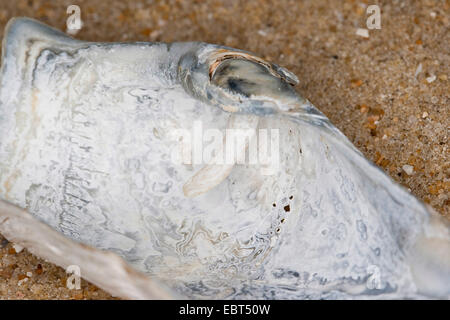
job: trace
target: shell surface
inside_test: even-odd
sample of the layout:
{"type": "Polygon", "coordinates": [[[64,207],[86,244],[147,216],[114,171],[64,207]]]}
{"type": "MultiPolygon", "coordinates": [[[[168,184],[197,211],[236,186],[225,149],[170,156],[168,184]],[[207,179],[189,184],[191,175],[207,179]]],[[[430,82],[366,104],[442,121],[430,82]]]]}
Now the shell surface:
{"type": "Polygon", "coordinates": [[[75,40],[32,20],[19,18],[9,24],[4,44],[0,88],[0,197],[24,209],[67,239],[117,254],[137,270],[161,282],[182,296],[190,298],[250,298],[254,299],[384,297],[450,297],[449,229],[420,202],[365,159],[323,115],[290,87],[298,80],[285,69],[238,50],[202,43],[94,43],[75,40]],[[195,131],[200,121],[203,130],[212,129],[247,128],[277,130],[279,137],[279,169],[267,175],[260,164],[205,165],[200,163],[186,164],[172,162],[173,151],[179,144],[172,136],[178,130],[195,131]],[[444,255],[427,255],[430,247],[444,255]]]}

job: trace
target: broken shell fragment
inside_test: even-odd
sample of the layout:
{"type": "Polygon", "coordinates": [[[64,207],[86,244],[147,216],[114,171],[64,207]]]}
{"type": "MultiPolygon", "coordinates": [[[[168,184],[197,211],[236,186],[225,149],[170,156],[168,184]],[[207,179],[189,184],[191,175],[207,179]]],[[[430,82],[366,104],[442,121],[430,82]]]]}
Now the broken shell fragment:
{"type": "Polygon", "coordinates": [[[8,239],[61,266],[78,265],[83,277],[111,293],[124,298],[206,298],[301,299],[450,297],[450,238],[448,224],[368,161],[324,115],[292,88],[299,81],[289,71],[240,50],[202,43],[98,43],[75,40],[34,20],[13,19],[8,25],[3,45],[0,85],[0,198],[0,232],[8,239]],[[178,143],[173,138],[174,131],[190,132],[198,120],[205,128],[221,132],[242,128],[256,130],[238,150],[239,156],[250,151],[257,132],[270,132],[275,152],[263,152],[264,144],[257,144],[258,163],[214,164],[173,162],[171,156],[178,143]],[[266,170],[268,163],[274,165],[269,175],[266,170]],[[243,126],[233,127],[229,123],[239,123],[243,126]]]}

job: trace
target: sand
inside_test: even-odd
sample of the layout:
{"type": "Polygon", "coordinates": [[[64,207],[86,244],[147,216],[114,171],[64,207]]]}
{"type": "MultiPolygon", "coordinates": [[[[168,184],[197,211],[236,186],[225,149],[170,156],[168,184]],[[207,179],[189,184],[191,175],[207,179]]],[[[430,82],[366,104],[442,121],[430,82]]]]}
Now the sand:
{"type": "MultiPolygon", "coordinates": [[[[450,218],[450,162],[448,140],[450,124],[450,1],[330,1],[322,0],[300,1],[232,1],[228,0],[188,1],[113,1],[91,0],[75,2],[80,6],[84,25],[75,38],[96,41],[202,41],[221,44],[247,50],[290,69],[299,77],[298,92],[313,102],[370,159],[383,169],[386,173],[440,213],[450,218]],[[366,6],[370,4],[379,4],[381,9],[381,29],[362,31],[356,30],[366,27],[366,6]]],[[[84,281],[81,290],[70,290],[65,287],[66,275],[64,270],[31,255],[25,250],[18,252],[0,236],[0,299],[111,299],[107,293],[84,281]]],[[[16,16],[32,17],[62,30],[66,29],[66,8],[75,1],[5,1],[0,2],[0,35],[9,19],[16,16]]]]}

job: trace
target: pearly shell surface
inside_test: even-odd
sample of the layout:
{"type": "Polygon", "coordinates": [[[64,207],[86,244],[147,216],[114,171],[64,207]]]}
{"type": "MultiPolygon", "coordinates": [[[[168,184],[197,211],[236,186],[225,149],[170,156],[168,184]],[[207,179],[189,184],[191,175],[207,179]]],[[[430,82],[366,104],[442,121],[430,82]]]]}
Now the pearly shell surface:
{"type": "MultiPolygon", "coordinates": [[[[24,19],[12,22],[5,41],[0,84],[0,197],[25,209],[40,221],[72,240],[118,254],[135,269],[159,280],[181,295],[190,298],[300,299],[311,298],[411,298],[427,296],[449,297],[448,287],[427,290],[419,283],[412,260],[423,235],[435,236],[430,210],[364,158],[334,126],[302,121],[282,114],[258,115],[258,129],[278,129],[280,140],[280,170],[270,176],[262,174],[260,165],[237,164],[222,182],[207,192],[193,198],[184,196],[183,186],[203,165],[176,164],[170,159],[177,142],[171,135],[177,129],[193,130],[195,121],[201,121],[203,129],[217,128],[225,132],[231,117],[247,117],[240,114],[233,115],[188,93],[177,76],[181,57],[188,52],[195,52],[199,60],[224,47],[200,43],[94,43],[75,40],[33,21],[24,19]]],[[[441,278],[449,276],[447,256],[439,265],[437,273],[441,278]]],[[[448,228],[437,238],[448,242],[448,228]]]]}

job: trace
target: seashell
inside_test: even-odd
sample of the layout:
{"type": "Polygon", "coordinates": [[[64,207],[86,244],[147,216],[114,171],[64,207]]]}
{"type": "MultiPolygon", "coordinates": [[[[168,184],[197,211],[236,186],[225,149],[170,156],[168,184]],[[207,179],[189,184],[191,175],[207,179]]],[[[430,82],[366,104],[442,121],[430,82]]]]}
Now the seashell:
{"type": "Polygon", "coordinates": [[[96,43],[76,40],[31,19],[21,18],[9,22],[3,44],[0,90],[0,216],[0,231],[7,239],[23,246],[33,253],[63,267],[78,265],[83,277],[116,296],[139,299],[191,298],[238,299],[309,299],[450,297],[450,239],[448,223],[370,163],[326,117],[308,101],[297,94],[293,87],[299,81],[291,72],[245,51],[203,43],[96,43]],[[232,141],[227,132],[249,133],[244,142],[236,143],[235,158],[204,163],[204,151],[198,160],[196,132],[200,129],[216,133],[227,133],[214,141],[227,145],[232,141]],[[176,133],[194,131],[191,145],[183,143],[182,156],[194,155],[189,163],[173,161],[180,140],[176,133]],[[240,160],[252,150],[258,153],[256,164],[240,160]],[[260,140],[270,141],[271,152],[265,152],[260,140]]]}

